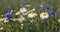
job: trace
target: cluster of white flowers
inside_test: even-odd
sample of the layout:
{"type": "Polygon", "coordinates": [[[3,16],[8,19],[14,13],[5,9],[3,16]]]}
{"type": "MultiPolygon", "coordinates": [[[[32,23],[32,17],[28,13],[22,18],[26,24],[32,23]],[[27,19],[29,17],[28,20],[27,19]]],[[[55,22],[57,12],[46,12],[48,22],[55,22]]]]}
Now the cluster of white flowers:
{"type": "MultiPolygon", "coordinates": [[[[16,16],[20,15],[20,18],[11,19],[14,21],[20,21],[21,22],[25,20],[25,17],[22,17],[25,16],[27,16],[29,18],[33,18],[37,16],[38,14],[34,11],[37,9],[34,8],[30,10],[29,11],[26,7],[22,7],[22,9],[21,7],[19,11],[15,13],[16,16]],[[21,16],[21,15],[22,15],[22,16],[21,16]]],[[[49,17],[48,11],[47,13],[46,11],[41,13],[40,14],[40,18],[43,19],[48,19],[49,17]]],[[[3,19],[0,19],[0,21],[3,21],[4,20],[4,22],[8,22],[7,18],[3,18],[3,19]]],[[[41,4],[40,7],[43,7],[43,4],[41,4]]],[[[24,5],[28,7],[28,6],[32,6],[30,5],[24,5]]],[[[10,11],[13,12],[13,10],[10,11]]],[[[55,13],[55,12],[54,11],[54,13],[55,13]]],[[[2,16],[3,16],[3,15],[2,14],[2,16]]],[[[58,19],[58,21],[59,21],[59,20],[58,19]]],[[[31,22],[32,22],[32,21],[31,20],[31,22]]]]}
{"type": "MultiPolygon", "coordinates": [[[[24,8],[21,8],[17,13],[16,11],[15,15],[20,15],[21,12],[23,15],[27,15],[28,18],[33,18],[37,16],[37,13],[33,12],[36,10],[34,9],[27,11],[29,9],[27,9],[23,7],[24,8]],[[26,13],[25,14],[25,12],[26,12],[26,13]]],[[[40,12],[40,17],[41,19],[45,19],[49,17],[49,14],[46,12],[42,12],[41,14],[40,12]]],[[[20,21],[21,22],[25,20],[25,17],[21,16],[19,17],[21,18],[13,19],[11,20],[16,21],[20,21]]],[[[0,21],[3,21],[4,20],[4,22],[8,22],[7,18],[3,18],[3,19],[0,19],[0,21]]],[[[12,9],[11,12],[13,11],[12,9]]]]}
{"type": "MultiPolygon", "coordinates": [[[[17,12],[16,15],[22,13],[24,14],[22,15],[27,15],[27,17],[32,18],[37,16],[37,13],[33,12],[36,10],[34,9],[27,11],[27,9],[25,9],[24,7],[20,9],[20,12],[17,12]],[[25,12],[27,13],[24,13],[25,12]]],[[[46,12],[42,12],[41,14],[40,12],[40,18],[43,19],[47,19],[49,16],[50,15],[46,12]]]]}

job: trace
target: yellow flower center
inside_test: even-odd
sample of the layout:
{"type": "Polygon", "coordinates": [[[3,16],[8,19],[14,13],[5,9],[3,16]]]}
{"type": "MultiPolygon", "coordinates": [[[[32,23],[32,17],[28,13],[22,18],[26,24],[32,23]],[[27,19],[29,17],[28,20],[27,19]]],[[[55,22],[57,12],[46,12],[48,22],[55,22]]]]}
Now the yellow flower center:
{"type": "Polygon", "coordinates": [[[46,16],[46,14],[43,14],[43,16],[46,16]]]}
{"type": "Polygon", "coordinates": [[[31,14],[31,15],[35,13],[32,11],[31,10],[29,14],[31,14]]]}

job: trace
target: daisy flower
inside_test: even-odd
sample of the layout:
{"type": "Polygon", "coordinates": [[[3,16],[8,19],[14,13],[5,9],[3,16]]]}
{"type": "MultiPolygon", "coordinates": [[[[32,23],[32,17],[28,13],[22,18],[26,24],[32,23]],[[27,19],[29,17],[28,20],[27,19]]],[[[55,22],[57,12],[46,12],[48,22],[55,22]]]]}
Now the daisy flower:
{"type": "Polygon", "coordinates": [[[28,10],[24,7],[20,9],[21,14],[22,13],[24,13],[28,10]]]}
{"type": "Polygon", "coordinates": [[[49,15],[47,12],[43,12],[40,14],[40,18],[42,19],[46,19],[50,16],[49,15]]]}
{"type": "Polygon", "coordinates": [[[37,13],[35,13],[32,11],[30,11],[30,13],[28,15],[29,18],[33,18],[33,17],[37,16],[37,13]]]}

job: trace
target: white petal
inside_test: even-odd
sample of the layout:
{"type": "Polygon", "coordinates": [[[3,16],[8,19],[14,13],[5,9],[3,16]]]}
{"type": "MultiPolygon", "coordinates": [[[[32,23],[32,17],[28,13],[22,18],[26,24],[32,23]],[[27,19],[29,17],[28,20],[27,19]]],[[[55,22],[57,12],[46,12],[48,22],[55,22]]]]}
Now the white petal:
{"type": "Polygon", "coordinates": [[[23,13],[27,11],[27,9],[23,8],[19,10],[21,11],[19,12],[23,13]],[[22,9],[23,9],[23,10],[22,11],[22,9]]]}
{"type": "Polygon", "coordinates": [[[30,18],[32,18],[38,15],[35,13],[34,14],[30,15],[32,14],[28,14],[29,19],[30,18]]]}
{"type": "Polygon", "coordinates": [[[21,12],[17,12],[16,14],[15,12],[15,15],[19,15],[20,13],[21,12]]]}

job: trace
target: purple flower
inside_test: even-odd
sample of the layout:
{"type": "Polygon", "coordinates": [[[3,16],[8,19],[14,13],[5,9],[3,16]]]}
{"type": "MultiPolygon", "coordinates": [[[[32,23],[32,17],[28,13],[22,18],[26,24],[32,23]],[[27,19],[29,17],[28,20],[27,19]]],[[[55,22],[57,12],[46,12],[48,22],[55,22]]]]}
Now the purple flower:
{"type": "Polygon", "coordinates": [[[46,4],[44,7],[44,9],[49,9],[50,8],[50,4],[46,4]]]}
{"type": "Polygon", "coordinates": [[[57,13],[58,12],[52,11],[47,12],[51,15],[56,15],[57,13]]]}
{"type": "Polygon", "coordinates": [[[11,6],[6,6],[6,10],[12,9],[11,8],[11,6]]]}
{"type": "Polygon", "coordinates": [[[13,14],[12,12],[8,12],[4,14],[4,17],[9,19],[12,18],[13,14]]]}

